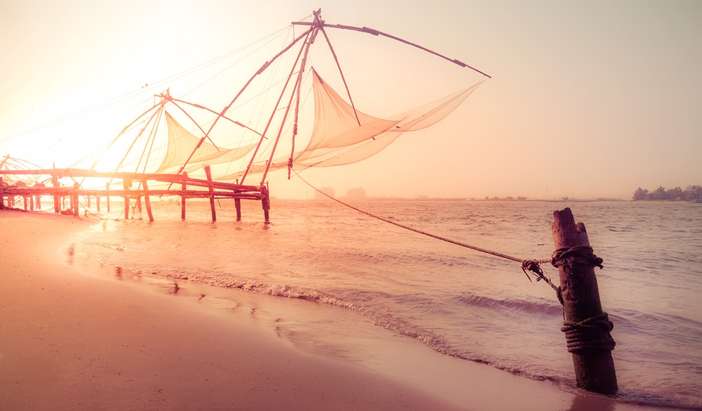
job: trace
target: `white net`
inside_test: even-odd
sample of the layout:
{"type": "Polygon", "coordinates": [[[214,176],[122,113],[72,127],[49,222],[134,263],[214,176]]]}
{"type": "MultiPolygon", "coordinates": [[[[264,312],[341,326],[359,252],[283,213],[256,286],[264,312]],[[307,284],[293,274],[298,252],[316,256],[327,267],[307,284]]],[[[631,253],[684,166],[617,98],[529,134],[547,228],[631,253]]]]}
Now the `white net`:
{"type": "Polygon", "coordinates": [[[237,148],[229,149],[218,147],[205,139],[200,146],[191,157],[190,155],[197,146],[201,138],[196,136],[191,133],[180,124],[167,112],[165,113],[168,130],[168,142],[164,159],[156,172],[177,171],[190,158],[186,167],[184,171],[191,171],[201,168],[206,165],[220,164],[232,162],[245,156],[254,149],[254,145],[248,145],[237,148]]]}

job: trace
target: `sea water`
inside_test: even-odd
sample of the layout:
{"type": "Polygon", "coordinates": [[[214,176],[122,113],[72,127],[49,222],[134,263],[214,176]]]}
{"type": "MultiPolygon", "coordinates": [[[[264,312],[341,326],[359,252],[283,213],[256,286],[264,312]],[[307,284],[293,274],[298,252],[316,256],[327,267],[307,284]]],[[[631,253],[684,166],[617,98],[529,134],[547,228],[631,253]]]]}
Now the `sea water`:
{"type": "MultiPolygon", "coordinates": [[[[81,254],[104,265],[164,278],[183,279],[223,288],[237,288],[278,297],[293,298],[344,309],[396,334],[412,338],[445,355],[484,363],[529,378],[550,380],[572,386],[572,364],[560,330],[562,311],[553,291],[542,282],[529,282],[518,264],[411,233],[364,216],[328,201],[272,200],[272,224],[264,227],[259,203],[244,202],[244,223],[235,223],[232,201],[218,203],[218,223],[209,224],[210,212],[207,202],[190,201],[187,222],[181,222],[178,204],[154,201],[155,224],[104,217],[79,238],[81,254]]],[[[549,258],[553,249],[550,227],[553,211],[570,205],[578,221],[585,222],[595,253],[604,259],[604,269],[596,269],[603,306],[616,326],[612,334],[617,343],[614,353],[622,400],[681,407],[702,407],[702,205],[682,202],[578,202],[423,200],[357,200],[354,204],[402,223],[468,243],[525,258],[549,258]]],[[[556,269],[546,265],[546,274],[558,282],[556,269]]],[[[340,325],[325,324],[323,333],[333,333],[340,325]]]]}

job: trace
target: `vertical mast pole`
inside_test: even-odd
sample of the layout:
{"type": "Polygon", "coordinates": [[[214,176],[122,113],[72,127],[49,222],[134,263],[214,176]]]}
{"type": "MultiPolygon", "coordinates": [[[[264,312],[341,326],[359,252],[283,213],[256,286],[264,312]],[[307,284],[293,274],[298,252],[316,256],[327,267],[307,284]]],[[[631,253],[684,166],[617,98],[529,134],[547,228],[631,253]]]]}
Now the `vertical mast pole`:
{"type": "MultiPolygon", "coordinates": [[[[301,47],[292,66],[289,74],[269,118],[260,138],[256,146],[241,180],[241,184],[244,184],[245,179],[248,174],[264,138],[275,116],[278,107],[283,97],[299,60],[304,49],[305,43],[302,48],[301,47]]],[[[307,39],[315,31],[315,27],[307,31],[307,39]]]]}
{"type": "Polygon", "coordinates": [[[270,59],[263,64],[248,80],[232,99],[227,106],[225,106],[213,122],[206,133],[205,133],[184,163],[180,168],[176,174],[181,174],[195,153],[212,131],[216,124],[218,123],[219,119],[223,117],[230,108],[258,75],[262,74],[274,61],[291,48],[300,40],[308,35],[312,29],[309,29],[296,38],[283,49],[270,59]]]}
{"type": "MultiPolygon", "coordinates": [[[[299,71],[296,90],[294,122],[293,128],[293,132],[291,140],[291,152],[288,161],[288,179],[291,179],[291,171],[293,166],[296,137],[298,133],[298,124],[299,116],[300,98],[301,86],[308,55],[310,47],[315,37],[314,35],[310,39],[306,40],[306,47],[299,71]]],[[[319,22],[319,10],[314,13],[315,17],[315,22],[319,22]]]]}

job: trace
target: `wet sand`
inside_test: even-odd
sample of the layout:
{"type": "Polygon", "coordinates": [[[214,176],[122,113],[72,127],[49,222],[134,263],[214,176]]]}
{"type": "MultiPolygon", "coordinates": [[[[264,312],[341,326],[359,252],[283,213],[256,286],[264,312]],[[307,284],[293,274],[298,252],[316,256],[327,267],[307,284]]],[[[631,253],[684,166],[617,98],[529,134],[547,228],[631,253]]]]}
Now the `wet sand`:
{"type": "Polygon", "coordinates": [[[0,217],[0,410],[90,410],[299,409],[416,409],[420,410],[465,409],[620,410],[638,408],[603,397],[565,392],[551,383],[528,380],[487,366],[442,356],[412,341],[396,344],[390,340],[381,353],[382,363],[374,366],[353,363],[331,356],[313,355],[284,342],[248,319],[154,292],[137,284],[107,280],[98,276],[78,275],[76,266],[70,266],[70,235],[87,227],[87,221],[66,217],[3,211],[0,217]]]}

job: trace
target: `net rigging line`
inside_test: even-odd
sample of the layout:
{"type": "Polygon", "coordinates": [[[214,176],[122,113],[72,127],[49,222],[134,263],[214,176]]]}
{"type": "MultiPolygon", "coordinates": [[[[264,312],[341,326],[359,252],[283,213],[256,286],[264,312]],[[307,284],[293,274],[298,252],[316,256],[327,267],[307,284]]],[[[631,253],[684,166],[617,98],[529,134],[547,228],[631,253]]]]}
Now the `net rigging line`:
{"type": "MultiPolygon", "coordinates": [[[[3,136],[0,136],[0,140],[10,141],[22,136],[34,133],[38,131],[46,129],[58,124],[64,123],[69,120],[92,112],[98,112],[129,100],[138,96],[143,93],[148,92],[158,85],[177,80],[186,76],[219,63],[257,45],[261,48],[260,43],[267,41],[270,42],[283,32],[290,28],[290,24],[288,24],[249,43],[207,60],[187,68],[176,73],[146,84],[140,87],[101,102],[95,104],[84,106],[79,109],[46,121],[34,127],[3,136]]],[[[230,64],[235,65],[236,61],[230,64]]]]}
{"type": "Polygon", "coordinates": [[[560,302],[561,300],[560,288],[555,285],[544,273],[539,264],[553,262],[552,258],[544,259],[524,259],[504,253],[470,244],[415,228],[407,225],[396,222],[345,202],[325,192],[314,185],[307,180],[293,168],[292,171],[304,184],[319,194],[345,207],[372,218],[400,228],[409,231],[435,239],[485,254],[515,262],[520,263],[522,270],[530,281],[532,281],[530,274],[538,281],[542,280],[552,288],[556,293],[560,302]]]}

